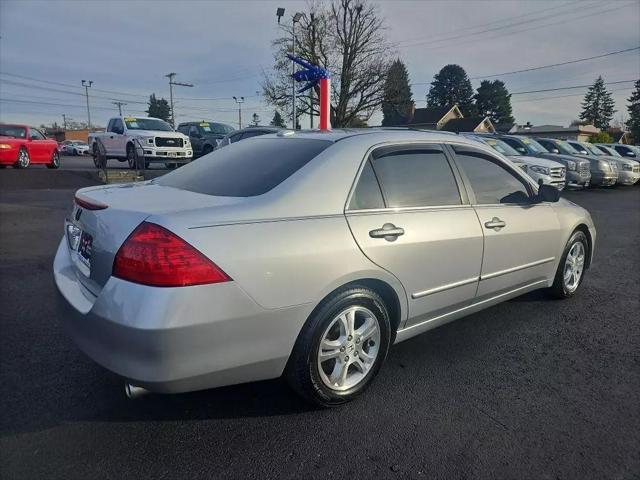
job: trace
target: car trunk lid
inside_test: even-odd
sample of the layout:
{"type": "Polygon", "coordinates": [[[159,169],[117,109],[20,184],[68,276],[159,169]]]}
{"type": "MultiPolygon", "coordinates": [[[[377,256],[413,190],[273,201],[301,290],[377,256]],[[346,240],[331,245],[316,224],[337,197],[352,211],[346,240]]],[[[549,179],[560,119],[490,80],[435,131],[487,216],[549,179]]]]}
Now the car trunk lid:
{"type": "Polygon", "coordinates": [[[116,185],[83,189],[76,193],[74,208],[67,218],[65,224],[65,234],[78,280],[88,291],[97,296],[111,275],[115,256],[120,247],[137,226],[150,216],[228,205],[240,202],[242,199],[227,197],[216,197],[144,182],[139,184],[116,185]]]}

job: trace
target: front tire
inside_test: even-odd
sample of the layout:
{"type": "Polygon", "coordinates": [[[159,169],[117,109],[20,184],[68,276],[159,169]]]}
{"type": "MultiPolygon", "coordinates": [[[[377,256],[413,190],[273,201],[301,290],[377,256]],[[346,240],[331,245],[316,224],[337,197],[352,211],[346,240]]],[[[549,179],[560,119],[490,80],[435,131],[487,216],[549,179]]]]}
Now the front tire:
{"type": "Polygon", "coordinates": [[[389,314],[385,303],[377,293],[367,288],[356,286],[340,290],[322,302],[303,326],[288,362],[285,374],[289,383],[294,390],[308,400],[320,406],[327,407],[339,406],[352,400],[362,393],[372,382],[385,360],[391,342],[391,330],[389,314]]]}
{"type": "Polygon", "coordinates": [[[551,294],[556,298],[563,299],[573,296],[577,291],[583,280],[585,267],[589,250],[589,244],[586,235],[581,231],[575,231],[568,241],[558,266],[553,285],[549,289],[551,294]]]}
{"type": "Polygon", "coordinates": [[[55,150],[52,154],[51,162],[45,166],[49,169],[58,169],[60,166],[60,160],[59,153],[55,150]]]}
{"type": "Polygon", "coordinates": [[[18,159],[15,165],[16,165],[17,168],[23,169],[28,167],[30,163],[30,157],[28,151],[23,147],[19,150],[18,159]]]}
{"type": "Polygon", "coordinates": [[[136,169],[137,157],[134,146],[130,144],[128,144],[126,149],[127,155],[127,161],[130,169],[132,170],[136,169]]]}

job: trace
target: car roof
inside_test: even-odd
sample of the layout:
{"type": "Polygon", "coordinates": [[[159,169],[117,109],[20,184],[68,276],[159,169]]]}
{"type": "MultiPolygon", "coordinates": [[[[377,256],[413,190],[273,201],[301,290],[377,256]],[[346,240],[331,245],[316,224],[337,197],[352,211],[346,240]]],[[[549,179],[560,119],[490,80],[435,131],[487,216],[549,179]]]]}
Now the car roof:
{"type": "Polygon", "coordinates": [[[297,138],[322,139],[328,140],[334,142],[339,142],[348,139],[360,139],[364,142],[374,144],[396,141],[454,142],[459,143],[465,143],[471,145],[480,145],[487,146],[480,142],[452,132],[403,128],[371,127],[373,128],[352,128],[336,129],[328,131],[314,130],[291,130],[281,129],[276,133],[269,134],[261,136],[260,138],[276,138],[280,137],[297,138]]]}

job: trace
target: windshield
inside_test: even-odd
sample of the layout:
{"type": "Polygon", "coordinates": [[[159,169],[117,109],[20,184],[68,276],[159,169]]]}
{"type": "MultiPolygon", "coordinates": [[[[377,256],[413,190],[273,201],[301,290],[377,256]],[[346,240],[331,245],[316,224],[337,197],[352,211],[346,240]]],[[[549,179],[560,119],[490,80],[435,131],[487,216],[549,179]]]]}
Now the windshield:
{"type": "Polygon", "coordinates": [[[18,138],[26,138],[26,128],[22,127],[13,126],[5,125],[0,125],[0,136],[6,136],[18,138]]]}
{"type": "Polygon", "coordinates": [[[234,131],[234,128],[228,125],[220,123],[207,122],[203,122],[199,124],[204,134],[217,134],[226,135],[234,131]]]}
{"type": "Polygon", "coordinates": [[[589,151],[591,155],[598,156],[603,155],[602,151],[599,150],[596,146],[589,143],[581,143],[580,145],[582,146],[589,151]]]}
{"type": "Polygon", "coordinates": [[[496,139],[482,139],[484,143],[485,143],[500,153],[507,156],[518,156],[522,154],[516,150],[503,141],[496,139]]]}
{"type": "Polygon", "coordinates": [[[603,151],[607,153],[607,155],[618,157],[622,157],[621,156],[615,149],[608,146],[602,145],[597,148],[599,148],[603,151]]]}
{"type": "Polygon", "coordinates": [[[224,148],[215,150],[209,154],[153,181],[157,184],[209,195],[219,196],[246,197],[264,194],[278,185],[331,145],[332,141],[303,138],[257,138],[234,143],[224,148]]]}
{"type": "Polygon", "coordinates": [[[522,142],[527,145],[527,148],[535,153],[548,153],[548,150],[546,149],[540,144],[536,141],[530,138],[521,138],[522,142]]]}
{"type": "Polygon", "coordinates": [[[565,154],[574,155],[580,155],[580,152],[579,152],[568,143],[565,141],[557,140],[553,140],[553,142],[561,153],[565,154]]]}
{"type": "Polygon", "coordinates": [[[167,131],[173,131],[172,127],[167,123],[162,120],[158,119],[148,118],[140,118],[126,117],[124,120],[128,130],[144,130],[167,131]]]}

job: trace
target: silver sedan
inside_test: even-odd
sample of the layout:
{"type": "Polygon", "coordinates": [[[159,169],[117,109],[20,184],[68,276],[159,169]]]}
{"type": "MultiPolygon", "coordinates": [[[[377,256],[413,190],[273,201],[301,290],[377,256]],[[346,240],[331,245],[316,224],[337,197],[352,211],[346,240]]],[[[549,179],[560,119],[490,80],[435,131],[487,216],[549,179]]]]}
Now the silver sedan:
{"type": "Polygon", "coordinates": [[[296,391],[322,406],[339,405],[357,397],[372,381],[384,362],[390,346],[451,321],[535,289],[544,288],[558,298],[575,295],[592,260],[596,231],[588,211],[563,199],[551,185],[538,186],[507,158],[480,142],[447,133],[373,129],[327,133],[285,131],[231,144],[160,178],[139,184],[92,187],[77,191],[53,265],[55,281],[62,296],[60,318],[68,333],[89,357],[124,378],[129,392],[175,393],[285,376],[296,391]]]}

